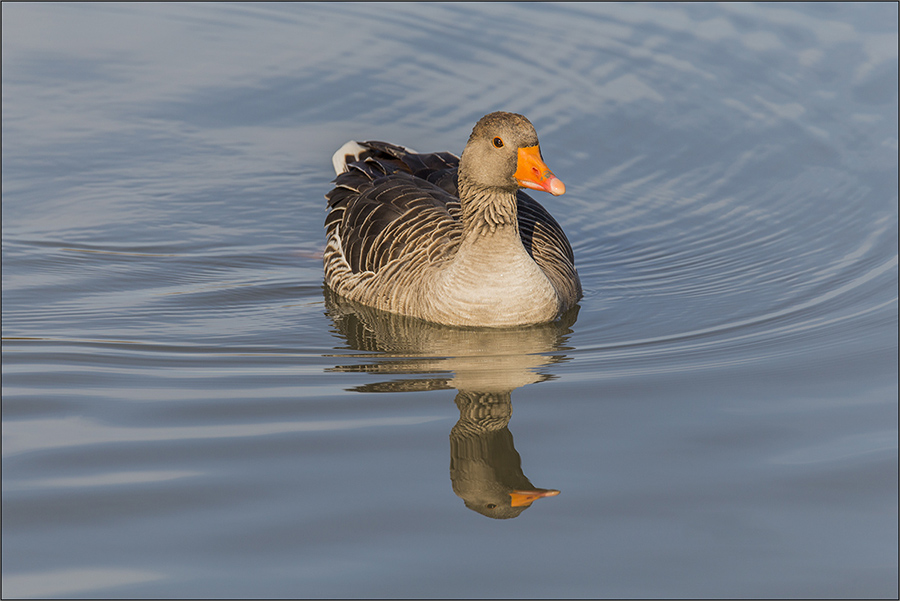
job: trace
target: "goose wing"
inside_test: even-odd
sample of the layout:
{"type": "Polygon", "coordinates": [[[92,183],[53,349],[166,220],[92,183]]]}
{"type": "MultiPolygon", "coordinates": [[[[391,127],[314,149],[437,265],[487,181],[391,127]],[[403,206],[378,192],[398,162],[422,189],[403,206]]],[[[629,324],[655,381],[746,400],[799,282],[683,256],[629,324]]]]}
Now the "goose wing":
{"type": "Polygon", "coordinates": [[[524,247],[552,283],[561,297],[570,305],[577,301],[582,295],[580,283],[574,264],[574,255],[571,245],[562,228],[544,207],[520,189],[517,193],[517,211],[520,235],[524,247]]]}
{"type": "MultiPolygon", "coordinates": [[[[360,143],[343,157],[345,171],[335,178],[336,186],[326,197],[330,211],[324,224],[329,237],[339,236],[344,257],[352,273],[377,272],[393,261],[402,259],[406,263],[432,262],[453,256],[461,238],[460,204],[457,197],[446,189],[446,181],[459,159],[450,153],[416,154],[404,148],[382,142],[360,143]]],[[[335,167],[339,166],[341,149],[335,157],[335,167]]]]}

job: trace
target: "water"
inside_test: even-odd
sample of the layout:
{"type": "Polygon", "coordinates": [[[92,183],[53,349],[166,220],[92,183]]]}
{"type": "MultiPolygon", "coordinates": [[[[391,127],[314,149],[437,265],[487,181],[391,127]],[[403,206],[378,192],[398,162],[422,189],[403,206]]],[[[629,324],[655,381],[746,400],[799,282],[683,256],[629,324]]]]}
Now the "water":
{"type": "Polygon", "coordinates": [[[60,5],[3,3],[2,62],[3,593],[4,597],[897,597],[897,223],[897,8],[895,4],[759,5],[375,5],[60,5]],[[525,113],[536,126],[546,162],[568,186],[564,197],[540,196],[572,240],[586,298],[562,323],[497,333],[424,327],[327,298],[322,288],[323,223],[333,152],[348,139],[382,139],[425,151],[460,152],[475,120],[496,109],[525,113]],[[489,518],[510,489],[530,485],[561,493],[489,518]]]}

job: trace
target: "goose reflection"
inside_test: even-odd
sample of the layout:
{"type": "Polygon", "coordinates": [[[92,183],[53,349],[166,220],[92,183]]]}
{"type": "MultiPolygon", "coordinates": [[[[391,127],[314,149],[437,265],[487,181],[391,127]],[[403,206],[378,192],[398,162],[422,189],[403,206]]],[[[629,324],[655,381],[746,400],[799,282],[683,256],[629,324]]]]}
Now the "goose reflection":
{"type": "Polygon", "coordinates": [[[332,371],[389,374],[431,374],[430,378],[411,378],[368,384],[352,389],[362,392],[394,392],[457,389],[456,404],[461,415],[450,433],[450,475],[453,491],[471,509],[491,518],[502,519],[517,517],[537,499],[559,495],[559,490],[534,487],[525,475],[508,426],[512,413],[511,394],[517,387],[553,378],[545,370],[550,365],[565,360],[566,341],[577,316],[577,306],[555,323],[512,329],[466,329],[435,325],[416,319],[384,312],[350,301],[325,288],[326,308],[340,335],[352,350],[379,353],[369,363],[333,367],[332,371]]]}

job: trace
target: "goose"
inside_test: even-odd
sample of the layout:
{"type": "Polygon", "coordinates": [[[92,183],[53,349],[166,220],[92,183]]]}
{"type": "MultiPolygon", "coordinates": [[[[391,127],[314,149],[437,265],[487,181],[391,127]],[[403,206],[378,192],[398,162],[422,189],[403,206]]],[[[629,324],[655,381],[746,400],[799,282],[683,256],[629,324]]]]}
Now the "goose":
{"type": "Polygon", "coordinates": [[[328,208],[324,260],[325,285],[337,294],[367,306],[451,327],[511,327],[555,321],[581,299],[582,290],[571,246],[558,222],[537,202],[519,189],[526,188],[561,196],[566,188],[543,161],[535,128],[523,115],[495,111],[478,120],[460,158],[448,152],[421,154],[404,147],[376,141],[346,143],[334,154],[335,186],[326,196],[328,208]]]}

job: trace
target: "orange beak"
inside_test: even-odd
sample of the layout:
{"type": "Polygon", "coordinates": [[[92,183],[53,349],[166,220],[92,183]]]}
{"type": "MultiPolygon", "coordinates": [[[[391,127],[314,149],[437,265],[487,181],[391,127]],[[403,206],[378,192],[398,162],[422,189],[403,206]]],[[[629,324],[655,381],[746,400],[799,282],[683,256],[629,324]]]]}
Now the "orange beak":
{"type": "Polygon", "coordinates": [[[562,181],[557,178],[542,160],[539,146],[535,145],[531,147],[518,148],[517,170],[514,175],[519,185],[526,188],[545,191],[557,196],[565,193],[565,186],[562,181]]]}
{"type": "Polygon", "coordinates": [[[539,498],[549,497],[558,495],[561,491],[550,489],[534,489],[532,490],[515,490],[509,493],[511,497],[511,506],[513,507],[530,506],[533,501],[539,498]]]}

